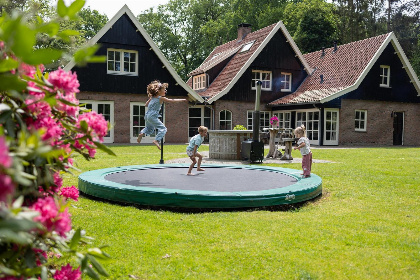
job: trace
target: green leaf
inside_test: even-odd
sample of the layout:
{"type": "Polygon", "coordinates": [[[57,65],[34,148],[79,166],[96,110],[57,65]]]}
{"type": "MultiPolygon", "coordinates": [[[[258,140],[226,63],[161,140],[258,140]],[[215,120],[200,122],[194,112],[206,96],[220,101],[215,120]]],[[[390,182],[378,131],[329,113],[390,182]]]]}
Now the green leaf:
{"type": "Polygon", "coordinates": [[[78,12],[82,9],[86,2],[85,0],[76,0],[69,6],[68,11],[68,15],[70,18],[74,18],[78,12]]]}
{"type": "Polygon", "coordinates": [[[16,69],[18,66],[18,62],[16,60],[8,58],[5,59],[0,61],[0,72],[10,72],[12,69],[16,69]]]}
{"type": "Polygon", "coordinates": [[[98,248],[89,248],[88,250],[88,254],[100,259],[108,259],[108,256],[105,255],[103,251],[98,248]]]}
{"type": "Polygon", "coordinates": [[[99,142],[95,141],[92,142],[101,150],[105,152],[110,155],[116,156],[116,154],[110,149],[105,145],[99,142]]]}
{"type": "Polygon", "coordinates": [[[93,266],[99,273],[100,274],[107,277],[109,276],[108,274],[101,264],[97,261],[95,257],[91,255],[87,255],[87,256],[89,259],[89,260],[93,266]]]}
{"type": "Polygon", "coordinates": [[[70,249],[75,249],[79,242],[81,238],[81,229],[79,229],[81,228],[77,229],[72,238],[69,245],[70,249]]]}
{"type": "Polygon", "coordinates": [[[86,266],[85,270],[87,275],[92,278],[98,280],[100,279],[98,274],[89,266],[86,266]]]}
{"type": "Polygon", "coordinates": [[[47,64],[59,59],[62,55],[62,51],[61,50],[51,49],[38,49],[22,58],[24,62],[25,62],[32,65],[47,64]]]}
{"type": "Polygon", "coordinates": [[[57,12],[60,17],[64,18],[67,14],[68,9],[63,0],[58,0],[57,7],[57,12]]]}
{"type": "Polygon", "coordinates": [[[50,23],[39,26],[37,31],[40,33],[45,33],[52,37],[53,36],[57,35],[59,31],[60,27],[59,23],[51,22],[50,23]]]}
{"type": "Polygon", "coordinates": [[[4,91],[11,90],[21,91],[25,90],[25,89],[27,85],[25,82],[20,79],[19,79],[17,75],[7,74],[4,74],[0,75],[0,91],[4,91]]]}
{"type": "Polygon", "coordinates": [[[14,36],[13,40],[13,44],[11,48],[15,55],[22,59],[23,59],[27,56],[32,54],[33,48],[36,42],[36,31],[35,31],[24,25],[20,24],[17,27],[17,28],[13,34],[14,36]]]}

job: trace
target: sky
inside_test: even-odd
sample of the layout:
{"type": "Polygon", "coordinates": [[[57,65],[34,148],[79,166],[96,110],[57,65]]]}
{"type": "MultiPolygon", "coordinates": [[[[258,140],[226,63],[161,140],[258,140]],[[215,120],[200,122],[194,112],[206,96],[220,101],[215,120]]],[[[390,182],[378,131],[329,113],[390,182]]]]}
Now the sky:
{"type": "MultiPolygon", "coordinates": [[[[109,20],[126,4],[133,13],[136,16],[143,11],[152,7],[156,7],[162,4],[167,4],[170,0],[86,0],[85,9],[89,6],[91,10],[97,10],[101,14],[106,14],[109,20]]],[[[67,6],[74,1],[70,0],[64,0],[67,6]]]]}

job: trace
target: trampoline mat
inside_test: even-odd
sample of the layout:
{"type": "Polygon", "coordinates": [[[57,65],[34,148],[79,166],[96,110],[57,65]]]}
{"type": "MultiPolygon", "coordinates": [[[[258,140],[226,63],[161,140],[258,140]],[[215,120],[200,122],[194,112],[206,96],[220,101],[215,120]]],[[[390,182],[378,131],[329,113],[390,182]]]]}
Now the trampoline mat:
{"type": "Polygon", "coordinates": [[[188,167],[171,167],[157,168],[139,169],[113,173],[105,176],[105,180],[136,187],[143,187],[190,190],[205,191],[230,192],[257,191],[281,188],[297,183],[297,179],[290,175],[275,171],[241,168],[232,168],[210,167],[206,166],[204,172],[196,171],[195,167],[192,172],[196,176],[187,176],[188,167]]]}

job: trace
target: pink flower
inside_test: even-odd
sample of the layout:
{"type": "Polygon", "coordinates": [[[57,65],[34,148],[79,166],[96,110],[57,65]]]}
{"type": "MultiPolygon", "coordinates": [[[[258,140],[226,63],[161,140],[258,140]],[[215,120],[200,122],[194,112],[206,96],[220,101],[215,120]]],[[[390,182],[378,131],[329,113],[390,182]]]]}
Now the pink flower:
{"type": "Polygon", "coordinates": [[[4,137],[2,136],[0,136],[0,166],[7,168],[11,167],[12,163],[12,159],[9,155],[9,150],[6,142],[4,137]]]}
{"type": "Polygon", "coordinates": [[[87,123],[88,127],[88,133],[90,133],[91,134],[93,138],[99,138],[100,141],[103,141],[103,137],[107,135],[108,127],[108,123],[105,119],[102,114],[98,114],[97,112],[93,111],[82,114],[79,117],[77,126],[80,127],[80,122],[84,121],[87,123]]]}
{"type": "Polygon", "coordinates": [[[80,84],[77,78],[77,74],[76,73],[72,74],[71,72],[67,72],[62,69],[57,69],[59,70],[54,71],[49,74],[48,81],[56,88],[53,90],[60,90],[60,89],[64,91],[65,95],[70,94],[78,93],[80,84]]]}
{"type": "Polygon", "coordinates": [[[79,109],[79,100],[75,97],[75,93],[68,93],[64,95],[60,92],[58,92],[56,98],[60,100],[61,99],[71,103],[75,105],[74,106],[68,105],[58,101],[57,106],[56,106],[58,110],[63,112],[72,117],[76,117],[78,115],[79,109]]]}
{"type": "Polygon", "coordinates": [[[33,250],[36,256],[36,262],[37,266],[41,266],[48,258],[47,252],[40,249],[34,248],[33,250]]]}
{"type": "Polygon", "coordinates": [[[10,176],[3,174],[0,173],[0,201],[2,201],[6,202],[8,197],[13,194],[15,190],[15,186],[10,176]]]}
{"type": "Polygon", "coordinates": [[[57,187],[57,189],[60,189],[62,186],[63,181],[62,177],[61,177],[59,172],[55,172],[53,175],[54,183],[57,187]]]}
{"type": "Polygon", "coordinates": [[[60,195],[65,196],[63,197],[74,199],[72,200],[78,201],[79,193],[78,189],[74,186],[70,186],[72,187],[66,187],[61,189],[60,195]]]}
{"type": "Polygon", "coordinates": [[[53,276],[54,279],[57,280],[80,280],[81,278],[81,273],[80,268],[73,270],[70,264],[65,265],[67,266],[63,266],[62,265],[61,270],[57,270],[53,276]]]}
{"type": "Polygon", "coordinates": [[[35,204],[30,208],[41,213],[34,220],[43,224],[48,231],[52,231],[55,230],[60,236],[64,237],[67,232],[71,230],[71,222],[67,207],[63,212],[59,212],[59,210],[55,201],[53,197],[46,197],[44,198],[39,198],[35,204]]]}

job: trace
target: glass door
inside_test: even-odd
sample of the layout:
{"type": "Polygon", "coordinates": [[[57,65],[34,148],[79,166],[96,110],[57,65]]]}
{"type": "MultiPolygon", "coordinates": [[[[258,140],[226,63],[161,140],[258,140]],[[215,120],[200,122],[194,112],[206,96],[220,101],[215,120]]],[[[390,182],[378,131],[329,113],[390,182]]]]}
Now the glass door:
{"type": "MultiPolygon", "coordinates": [[[[131,102],[130,105],[130,143],[137,143],[137,139],[138,135],[143,128],[145,127],[145,123],[144,116],[147,110],[147,108],[144,103],[138,102],[131,102]]],[[[155,136],[155,132],[154,134],[145,136],[142,138],[141,143],[152,143],[154,139],[155,136]]]]}
{"type": "Polygon", "coordinates": [[[337,109],[325,109],[324,134],[324,139],[323,144],[326,145],[338,145],[339,120],[339,110],[337,109]]]}
{"type": "MultiPolygon", "coordinates": [[[[188,131],[189,135],[188,134],[189,139],[197,134],[198,134],[198,127],[202,125],[207,127],[209,130],[212,129],[211,123],[212,109],[206,106],[192,106],[194,107],[189,107],[189,127],[188,131]]],[[[208,141],[208,135],[205,141],[208,141]]]]}
{"type": "Polygon", "coordinates": [[[104,101],[84,100],[80,100],[79,103],[84,105],[85,108],[95,111],[99,114],[102,114],[106,121],[107,121],[111,124],[111,128],[108,132],[106,136],[104,138],[104,143],[113,143],[114,141],[114,105],[113,101],[104,101]]]}

